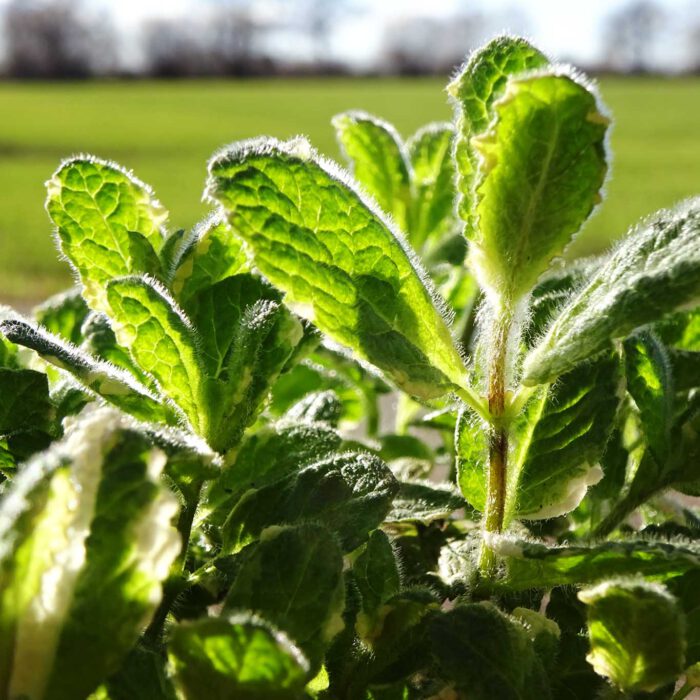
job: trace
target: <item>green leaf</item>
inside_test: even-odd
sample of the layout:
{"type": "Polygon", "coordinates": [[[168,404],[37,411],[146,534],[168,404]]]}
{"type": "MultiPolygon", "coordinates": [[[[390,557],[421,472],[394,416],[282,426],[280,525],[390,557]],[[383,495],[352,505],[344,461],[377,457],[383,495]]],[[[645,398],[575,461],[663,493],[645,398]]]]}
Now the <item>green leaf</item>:
{"type": "Polygon", "coordinates": [[[312,521],[322,523],[338,536],[344,551],[352,551],[364,541],[370,531],[379,526],[387,515],[391,502],[399,487],[391,472],[381,460],[369,454],[347,452],[331,455],[267,486],[246,492],[233,509],[223,526],[223,551],[238,551],[255,539],[269,526],[302,521],[312,521]]]}
{"type": "Polygon", "coordinates": [[[693,402],[693,395],[681,411],[674,405],[675,383],[665,348],[651,334],[644,332],[634,336],[624,343],[627,358],[628,390],[635,403],[636,410],[632,417],[632,431],[635,437],[631,475],[617,502],[597,529],[597,534],[604,535],[616,528],[629,513],[660,491],[672,486],[686,493],[695,494],[700,482],[700,438],[700,421],[693,402]]]}
{"type": "Polygon", "coordinates": [[[177,261],[182,254],[187,243],[191,241],[191,236],[187,236],[185,229],[178,229],[171,232],[166,232],[166,237],[161,248],[159,255],[161,262],[161,267],[164,272],[164,282],[169,286],[176,269],[177,261]]]}
{"type": "Polygon", "coordinates": [[[387,374],[405,392],[430,399],[466,385],[466,368],[452,340],[447,323],[436,307],[434,292],[426,285],[425,275],[381,215],[353,189],[345,175],[332,164],[318,157],[304,139],[283,143],[269,138],[237,143],[209,163],[210,174],[206,196],[225,207],[230,225],[252,246],[257,267],[287,295],[286,299],[302,316],[312,321],[318,328],[387,374]]]}
{"type": "Polygon", "coordinates": [[[110,281],[107,287],[107,295],[114,331],[119,344],[127,348],[139,366],[156,380],[160,390],[179,406],[197,432],[204,437],[208,437],[208,407],[205,375],[197,345],[198,339],[188,320],[166,291],[153,280],[139,277],[124,277],[110,281]]]}
{"type": "Polygon", "coordinates": [[[686,646],[685,663],[687,667],[700,663],[700,568],[687,573],[682,576],[671,581],[667,584],[669,589],[678,600],[683,610],[686,621],[686,646]]]}
{"type": "Polygon", "coordinates": [[[235,236],[223,219],[218,213],[213,213],[194,228],[188,239],[183,243],[181,251],[174,263],[174,270],[170,286],[176,299],[185,306],[187,300],[195,294],[248,269],[247,257],[241,240],[235,236]]]}
{"type": "Polygon", "coordinates": [[[81,290],[78,286],[67,291],[55,295],[33,309],[34,317],[38,323],[54,334],[77,345],[82,341],[81,327],[90,310],[81,295],[81,290]]]}
{"type": "Polygon", "coordinates": [[[676,391],[686,391],[700,387],[700,352],[696,351],[681,350],[674,348],[665,348],[667,358],[671,368],[671,373],[673,377],[673,385],[676,391]]]}
{"type": "Polygon", "coordinates": [[[340,436],[326,425],[318,424],[280,422],[267,425],[246,438],[238,450],[234,461],[225,466],[218,478],[209,487],[204,497],[201,512],[202,519],[206,518],[210,522],[221,525],[241,496],[251,489],[263,488],[294,474],[305,466],[321,460],[337,449],[341,442],[340,436]]]}
{"type": "Polygon", "coordinates": [[[57,239],[61,250],[78,274],[84,286],[83,296],[92,308],[107,312],[109,308],[105,296],[105,286],[110,279],[136,273],[145,273],[160,277],[160,265],[158,255],[163,243],[162,227],[167,218],[167,212],[155,198],[150,188],[116,164],[89,156],[80,156],[63,162],[47,184],[48,196],[46,206],[50,217],[57,228],[57,239]]]}
{"type": "Polygon", "coordinates": [[[638,411],[640,425],[648,448],[657,464],[664,465],[669,455],[671,432],[674,416],[673,396],[675,389],[670,366],[664,348],[654,336],[647,332],[641,332],[627,339],[624,344],[626,383],[628,392],[634,401],[638,411]]]}
{"type": "Polygon", "coordinates": [[[518,443],[513,454],[509,477],[507,511],[515,517],[529,519],[544,519],[564,514],[576,508],[586,494],[587,487],[598,482],[604,476],[599,464],[603,455],[607,441],[614,426],[614,419],[620,403],[620,383],[619,360],[610,353],[597,361],[572,370],[534,398],[514,427],[518,434],[518,443]]]}
{"type": "Polygon", "coordinates": [[[584,285],[596,271],[601,262],[596,258],[576,260],[562,268],[548,271],[539,281],[533,290],[528,302],[528,318],[525,323],[522,334],[527,349],[531,349],[544,333],[551,322],[570,299],[574,293],[584,285]]]}
{"type": "Polygon", "coordinates": [[[55,436],[40,429],[29,428],[25,426],[23,430],[0,438],[0,471],[2,475],[0,481],[4,481],[3,477],[11,480],[16,474],[18,466],[35,454],[48,448],[55,436]]]}
{"type": "Polygon", "coordinates": [[[486,506],[488,450],[488,431],[486,426],[467,409],[462,409],[459,414],[455,434],[456,465],[457,473],[457,483],[462,494],[468,503],[478,511],[483,512],[486,506]]]}
{"type": "Polygon", "coordinates": [[[182,545],[171,521],[177,512],[177,503],[158,481],[165,458],[144,436],[125,428],[120,415],[110,408],[89,412],[62,440],[24,466],[0,506],[0,689],[4,696],[64,700],[87,697],[108,675],[116,671],[161,599],[161,585],[182,545]]]}
{"type": "Polygon", "coordinates": [[[638,327],[656,320],[685,305],[694,304],[700,291],[700,199],[692,199],[670,211],[662,211],[630,233],[623,243],[619,245],[594,277],[574,296],[551,326],[546,334],[525,360],[523,371],[523,382],[528,385],[547,382],[607,347],[613,339],[625,337],[638,327]]]}
{"type": "Polygon", "coordinates": [[[109,678],[103,687],[108,697],[101,696],[96,693],[96,697],[91,696],[88,700],[177,700],[174,688],[165,668],[166,661],[163,654],[158,650],[150,649],[139,643],[131,651],[118,671],[109,678]]]}
{"type": "Polygon", "coordinates": [[[173,423],[178,420],[173,408],[136,381],[130,374],[97,359],[55,336],[20,319],[12,319],[0,323],[0,331],[10,340],[33,350],[48,362],[73,375],[83,386],[119,408],[143,420],[173,423]]]}
{"type": "Polygon", "coordinates": [[[494,120],[489,128],[470,141],[478,154],[478,168],[474,184],[474,201],[478,232],[470,240],[470,259],[472,268],[483,287],[514,302],[530,291],[539,277],[563,250],[583,224],[601,198],[600,192],[607,171],[605,141],[608,120],[602,113],[595,96],[586,84],[559,70],[509,80],[502,97],[493,104],[494,120]]]}
{"type": "Polygon", "coordinates": [[[159,393],[152,377],[146,374],[134,360],[127,349],[118,344],[116,337],[107,315],[99,312],[91,312],[86,318],[81,329],[83,340],[80,346],[82,350],[130,373],[142,384],[146,386],[154,393],[159,393]]]}
{"type": "Polygon", "coordinates": [[[210,442],[214,448],[223,452],[233,447],[239,442],[246,427],[253,423],[274,382],[287,365],[303,337],[303,330],[300,322],[282,304],[261,298],[246,308],[237,326],[225,369],[219,376],[213,387],[209,403],[213,414],[210,442]]]}
{"type": "Polygon", "coordinates": [[[382,211],[392,216],[401,231],[406,231],[411,204],[411,169],[405,145],[393,126],[384,121],[364,112],[358,111],[350,111],[335,116],[332,120],[338,141],[344,154],[350,165],[353,176],[376,200],[382,211]]]}
{"type": "Polygon", "coordinates": [[[183,309],[197,331],[201,342],[202,358],[206,365],[208,375],[227,381],[229,368],[234,360],[233,356],[235,346],[241,342],[240,336],[245,333],[244,317],[251,306],[263,300],[280,302],[280,293],[261,279],[250,274],[240,274],[206,287],[187,300],[183,309]]]}
{"type": "Polygon", "coordinates": [[[436,617],[431,623],[432,652],[442,677],[457,690],[467,694],[472,700],[544,700],[551,697],[542,665],[523,626],[505,615],[488,602],[479,604],[460,605],[448,612],[436,617]]]}
{"type": "Polygon", "coordinates": [[[308,671],[308,663],[301,652],[281,633],[259,619],[244,615],[235,615],[230,617],[206,618],[179,624],[173,628],[168,645],[168,654],[183,700],[197,700],[204,698],[215,700],[228,700],[233,697],[239,700],[291,700],[301,697],[308,671]]]}
{"type": "Polygon", "coordinates": [[[510,614],[523,625],[534,647],[535,652],[542,662],[548,674],[551,675],[556,672],[556,664],[558,655],[561,632],[557,623],[538,612],[525,607],[516,607],[510,614]]]}
{"type": "Polygon", "coordinates": [[[451,484],[414,480],[408,481],[404,480],[399,482],[398,490],[392,502],[391,509],[386,517],[386,521],[390,523],[417,521],[426,523],[435,520],[446,519],[455,511],[465,506],[464,500],[451,484]]]}
{"type": "Polygon", "coordinates": [[[487,130],[494,118],[494,103],[503,95],[509,76],[547,66],[548,60],[544,55],[523,39],[506,36],[499,36],[472,54],[468,62],[448,86],[447,90],[453,101],[456,117],[456,141],[455,160],[458,174],[459,212],[467,227],[465,233],[468,240],[472,240],[476,233],[476,202],[475,187],[480,159],[471,139],[487,130]]]}
{"type": "Polygon", "coordinates": [[[0,434],[4,435],[31,430],[39,430],[50,433],[53,414],[53,409],[49,397],[48,377],[44,373],[27,369],[15,369],[0,368],[0,395],[2,399],[0,403],[0,434]]]}
{"type": "Polygon", "coordinates": [[[361,595],[362,606],[358,626],[368,628],[372,626],[382,606],[399,593],[400,589],[400,575],[394,552],[390,540],[382,530],[376,530],[370,534],[368,541],[352,565],[353,579],[361,595]]]}
{"type": "Polygon", "coordinates": [[[300,401],[293,405],[286,414],[286,419],[292,421],[305,422],[309,423],[318,422],[325,423],[332,427],[337,427],[343,412],[343,407],[341,402],[335,392],[328,390],[311,393],[307,395],[300,401]]]}
{"type": "Polygon", "coordinates": [[[684,619],[675,599],[660,585],[635,580],[603,582],[596,587],[579,592],[579,597],[588,607],[587,613],[591,650],[587,659],[598,674],[608,678],[624,691],[642,691],[651,692],[676,679],[683,672],[685,652],[684,619]]]}
{"type": "Polygon", "coordinates": [[[162,478],[178,497],[181,503],[192,511],[198,509],[203,482],[218,478],[221,473],[221,457],[210,448],[205,441],[190,432],[171,427],[150,424],[142,427],[151,442],[167,456],[167,462],[162,478]]]}
{"type": "Polygon", "coordinates": [[[653,326],[654,333],[667,345],[686,351],[700,351],[700,308],[694,308],[690,310],[682,310],[667,317],[653,326]]]}
{"type": "Polygon", "coordinates": [[[546,610],[547,614],[558,626],[561,632],[556,666],[551,674],[553,696],[558,700],[588,700],[599,697],[599,692],[604,686],[604,680],[597,675],[585,659],[589,646],[586,630],[585,607],[578,599],[575,590],[570,587],[556,587],[550,593],[546,610]]]}
{"type": "MultiPolygon", "coordinates": [[[[413,588],[404,591],[390,600],[382,609],[381,616],[374,628],[364,631],[368,635],[362,640],[371,650],[371,654],[366,672],[372,683],[378,685],[396,682],[427,669],[430,663],[430,622],[439,612],[439,599],[430,591],[420,588],[413,588]]],[[[363,618],[358,617],[358,622],[363,618]]]]}
{"type": "Polygon", "coordinates": [[[455,190],[455,170],[452,155],[454,135],[454,128],[449,123],[431,123],[420,129],[410,138],[406,145],[412,168],[413,198],[407,235],[412,245],[417,249],[442,241],[443,237],[456,225],[454,208],[455,190]]]}
{"type": "Polygon", "coordinates": [[[259,614],[287,633],[309,658],[312,672],[318,670],[322,654],[332,639],[343,627],[342,613],[345,602],[342,553],[334,536],[325,528],[316,524],[308,523],[293,527],[273,527],[266,531],[259,543],[244,552],[244,559],[224,604],[224,612],[243,609],[259,614]]]}
{"type": "Polygon", "coordinates": [[[490,546],[506,560],[506,571],[502,584],[510,589],[545,588],[561,585],[589,583],[616,576],[640,575],[652,580],[664,581],[700,568],[700,551],[694,546],[642,540],[632,540],[617,542],[609,542],[588,546],[579,545],[551,547],[544,544],[514,539],[504,536],[490,536],[490,546]]]}

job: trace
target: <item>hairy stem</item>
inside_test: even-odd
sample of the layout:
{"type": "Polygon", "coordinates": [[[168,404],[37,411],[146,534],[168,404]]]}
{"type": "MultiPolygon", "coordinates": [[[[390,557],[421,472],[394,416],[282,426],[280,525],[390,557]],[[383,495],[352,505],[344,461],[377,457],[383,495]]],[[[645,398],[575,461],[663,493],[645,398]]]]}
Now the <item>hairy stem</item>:
{"type": "MultiPolygon", "coordinates": [[[[508,448],[508,429],[504,417],[506,402],[506,383],[508,343],[512,322],[512,312],[508,306],[502,306],[495,315],[491,340],[491,357],[488,382],[488,403],[490,418],[489,451],[489,468],[487,490],[487,499],[484,526],[487,532],[498,533],[502,532],[505,514],[508,448]]],[[[495,554],[485,543],[482,548],[480,565],[484,574],[492,571],[495,565],[495,554]]]]}

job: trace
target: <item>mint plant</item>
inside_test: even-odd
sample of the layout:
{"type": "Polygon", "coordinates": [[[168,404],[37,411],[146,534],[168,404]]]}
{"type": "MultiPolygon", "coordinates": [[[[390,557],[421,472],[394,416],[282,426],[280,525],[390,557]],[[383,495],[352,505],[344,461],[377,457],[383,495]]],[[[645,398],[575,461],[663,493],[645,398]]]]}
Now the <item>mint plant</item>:
{"type": "Polygon", "coordinates": [[[190,232],[168,229],[169,215],[149,187],[116,164],[85,155],[63,162],[48,183],[47,207],[61,255],[73,268],[77,287],[36,307],[33,320],[3,308],[0,326],[0,474],[0,699],[77,700],[253,698],[303,700],[684,698],[700,685],[700,521],[692,497],[700,495],[698,392],[700,385],[700,203],[693,199],[639,223],[609,255],[566,263],[561,256],[601,200],[607,174],[609,117],[592,83],[520,39],[500,36],[475,53],[447,87],[455,108],[455,123],[427,125],[405,142],[391,125],[364,112],[346,112],[332,121],[351,172],[319,155],[303,137],[284,142],[266,137],[236,143],[211,158],[205,194],[213,212],[190,232]]]}

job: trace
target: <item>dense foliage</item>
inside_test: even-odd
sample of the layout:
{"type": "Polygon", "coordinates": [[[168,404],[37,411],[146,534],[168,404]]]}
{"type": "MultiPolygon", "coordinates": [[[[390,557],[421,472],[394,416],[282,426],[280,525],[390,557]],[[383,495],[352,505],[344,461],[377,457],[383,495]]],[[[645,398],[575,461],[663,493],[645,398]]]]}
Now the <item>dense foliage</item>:
{"type": "Polygon", "coordinates": [[[518,38],[499,37],[474,54],[449,86],[456,122],[429,125],[404,142],[392,126],[363,112],[341,114],[332,121],[352,174],[317,154],[306,140],[256,139],[235,144],[213,156],[205,192],[213,213],[190,232],[167,229],[168,214],[149,187],[115,164],[82,155],[64,162],[49,181],[47,206],[61,254],[75,271],[76,288],[35,308],[33,321],[4,308],[0,328],[0,472],[0,700],[300,699],[377,700],[683,698],[700,682],[700,521],[689,497],[700,495],[700,202],[693,199],[639,224],[613,252],[601,259],[563,263],[560,255],[600,202],[608,168],[608,116],[590,82],[518,38]]]}

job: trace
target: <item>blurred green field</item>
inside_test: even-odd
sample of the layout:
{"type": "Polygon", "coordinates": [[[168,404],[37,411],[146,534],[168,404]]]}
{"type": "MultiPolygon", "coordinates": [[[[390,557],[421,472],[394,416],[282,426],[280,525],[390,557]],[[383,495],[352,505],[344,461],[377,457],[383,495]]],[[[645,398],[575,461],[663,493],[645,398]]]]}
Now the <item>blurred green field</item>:
{"type": "MultiPolygon", "coordinates": [[[[34,301],[71,283],[66,264],[57,261],[49,223],[43,208],[44,184],[62,158],[82,151],[113,159],[134,170],[139,177],[152,185],[170,212],[172,227],[189,227],[206,211],[200,200],[208,157],[219,147],[237,139],[263,134],[285,138],[300,133],[307,134],[320,151],[335,158],[338,154],[329,120],[334,113],[351,108],[362,108],[391,120],[405,136],[427,121],[451,117],[441,80],[351,80],[347,79],[243,82],[103,83],[59,84],[0,84],[0,299],[4,301],[34,301]]],[[[700,80],[606,79],[600,89],[615,118],[613,173],[606,201],[576,243],[576,252],[589,253],[599,250],[641,216],[700,191],[700,80]]]]}

